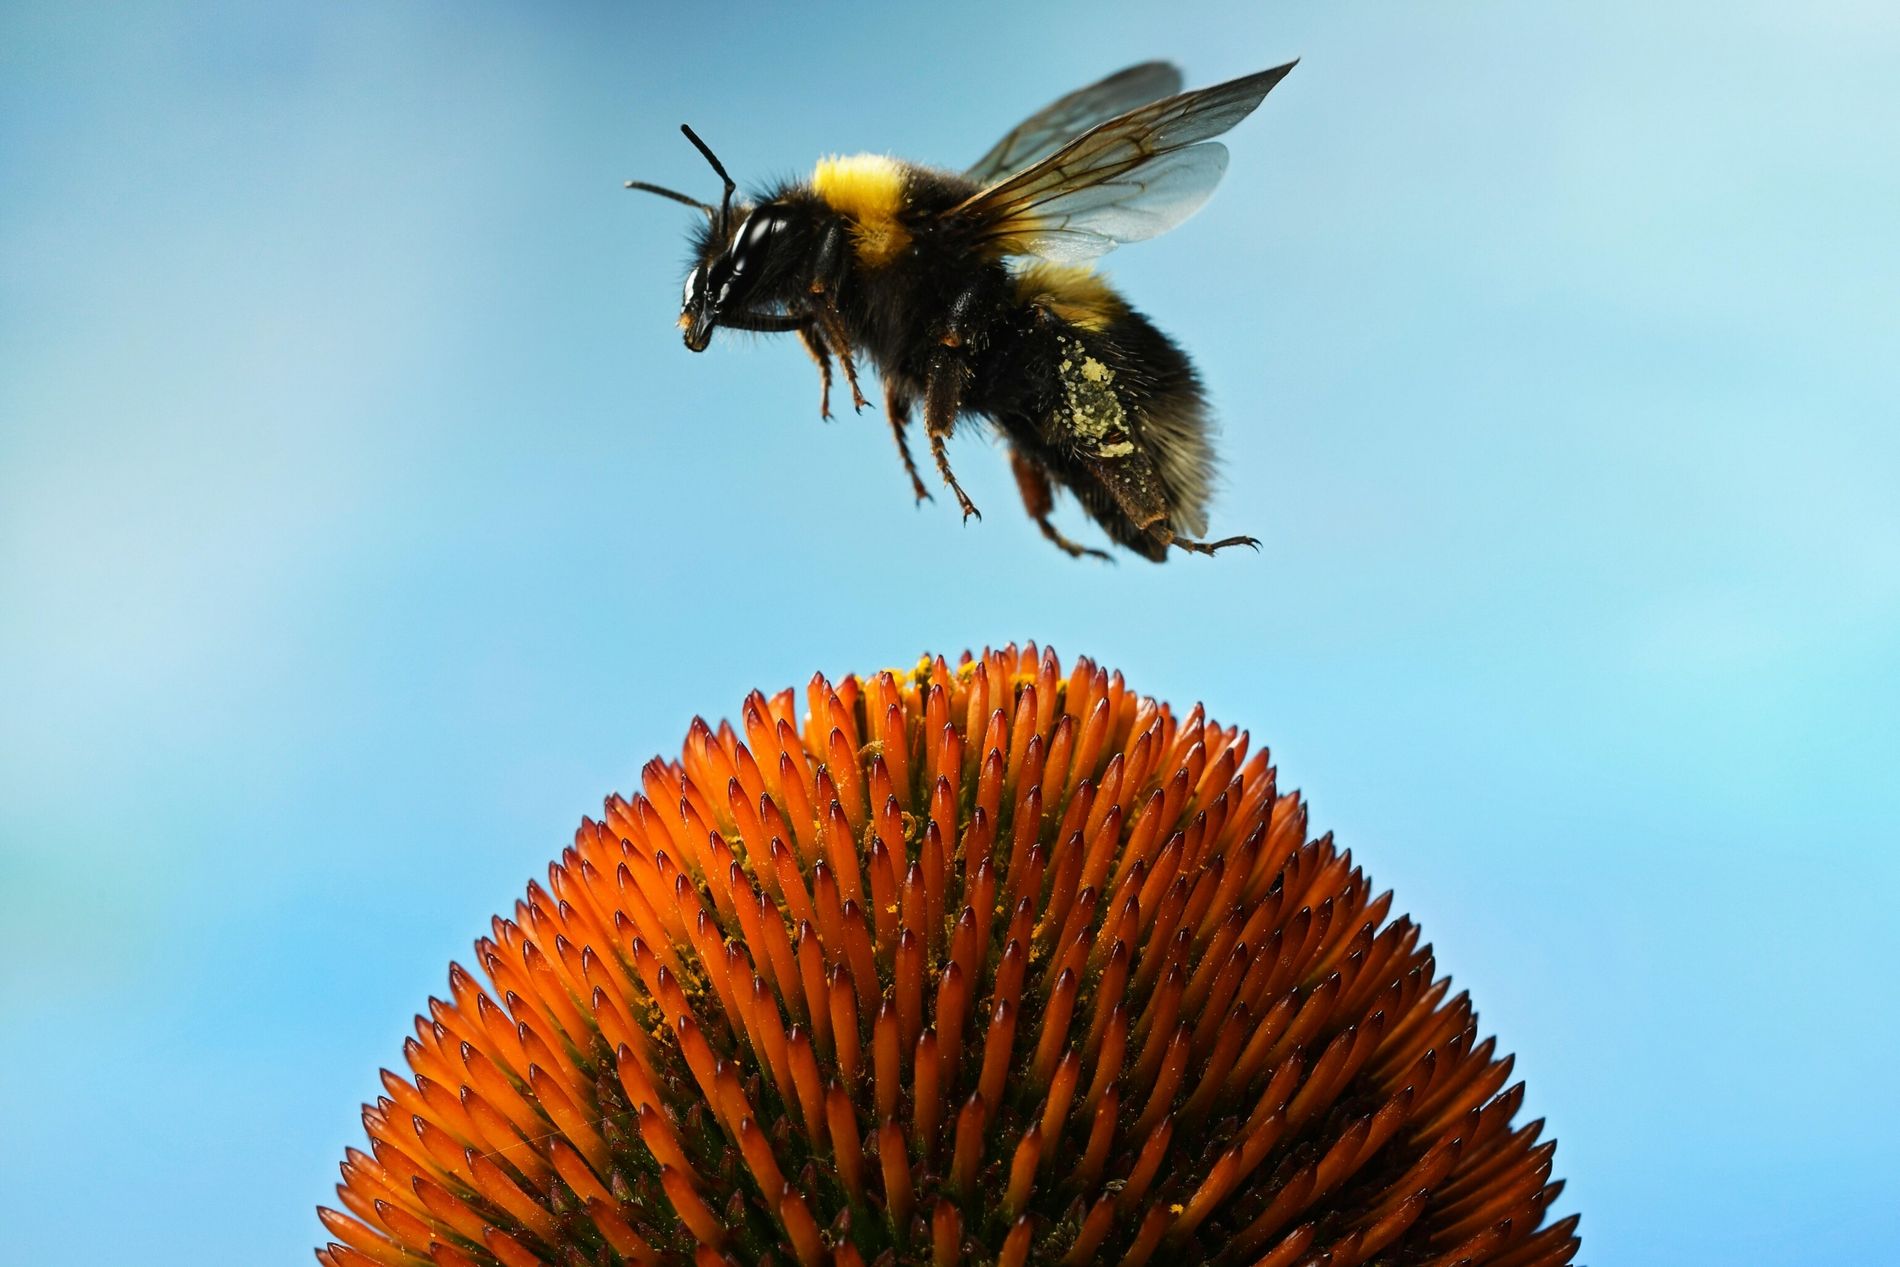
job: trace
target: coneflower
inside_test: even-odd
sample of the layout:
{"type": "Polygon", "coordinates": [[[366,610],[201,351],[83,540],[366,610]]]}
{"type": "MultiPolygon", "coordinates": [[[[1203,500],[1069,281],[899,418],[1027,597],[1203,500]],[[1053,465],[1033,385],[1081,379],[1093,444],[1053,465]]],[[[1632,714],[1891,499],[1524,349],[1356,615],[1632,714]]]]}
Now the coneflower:
{"type": "Polygon", "coordinates": [[[693,724],[678,763],[650,762],[632,799],[616,796],[475,950],[487,987],[458,964],[404,1046],[411,1077],[383,1073],[384,1096],[363,1112],[371,1151],[349,1150],[320,1261],[330,1267],[532,1267],[539,1264],[1201,1264],[1284,1267],[1305,1263],[1561,1265],[1576,1253],[1575,1217],[1543,1225],[1560,1188],[1538,1123],[1512,1125],[1523,1092],[1418,933],[1328,836],[1307,839],[1306,810],[1244,733],[1142,697],[1085,658],[1068,671],[1034,645],[807,687],[802,723],[793,691],[745,699],[738,726],[693,724]]]}

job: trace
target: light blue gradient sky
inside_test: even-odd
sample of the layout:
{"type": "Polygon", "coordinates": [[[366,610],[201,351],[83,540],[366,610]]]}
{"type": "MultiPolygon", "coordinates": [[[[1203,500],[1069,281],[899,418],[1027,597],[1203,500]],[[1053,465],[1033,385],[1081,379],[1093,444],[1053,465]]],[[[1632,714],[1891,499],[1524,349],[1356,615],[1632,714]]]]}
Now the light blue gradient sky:
{"type": "Polygon", "coordinates": [[[0,1261],[42,1264],[302,1261],[357,1113],[425,995],[604,794],[748,690],[1026,635],[1121,666],[1140,687],[1246,724],[1427,933],[1530,1082],[1529,1114],[1549,1116],[1590,1262],[1819,1264],[1882,1261],[1900,1244],[1895,960],[1900,682],[1900,13],[1890,3],[1782,5],[954,5],[947,16],[821,8],[798,20],[582,7],[443,5],[7,6],[0,18],[0,629],[0,1040],[0,1261]],[[874,148],[955,166],[1057,92],[1158,54],[1206,82],[1302,55],[1304,63],[1239,132],[1221,194],[1181,232],[1111,257],[1114,278],[1197,356],[1225,423],[1227,485],[1213,527],[1259,534],[1264,554],[1100,568],[1059,557],[1019,514],[1001,453],[960,438],[954,456],[986,519],[963,527],[943,502],[914,510],[881,420],[817,421],[812,367],[792,343],[730,341],[692,358],[672,328],[688,212],[617,188],[630,174],[710,192],[709,175],[673,129],[689,118],[744,178],[795,172],[824,150],[874,148]]]}

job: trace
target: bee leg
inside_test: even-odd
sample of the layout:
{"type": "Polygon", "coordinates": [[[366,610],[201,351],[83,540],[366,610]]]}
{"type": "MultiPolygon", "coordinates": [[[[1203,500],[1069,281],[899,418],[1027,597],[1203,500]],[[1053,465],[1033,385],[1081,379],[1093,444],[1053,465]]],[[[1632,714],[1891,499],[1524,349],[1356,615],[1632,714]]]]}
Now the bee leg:
{"type": "Polygon", "coordinates": [[[1238,535],[1211,542],[1200,541],[1173,535],[1170,531],[1167,535],[1166,543],[1190,552],[1211,555],[1223,549],[1236,546],[1249,546],[1257,552],[1260,548],[1260,541],[1250,536],[1238,535]]]}
{"type": "Polygon", "coordinates": [[[966,329],[970,321],[970,309],[979,301],[976,291],[968,291],[952,300],[935,349],[929,357],[924,389],[924,419],[933,457],[941,477],[956,497],[966,522],[971,516],[981,519],[981,514],[957,481],[948,460],[945,442],[962,410],[964,395],[971,372],[966,342],[966,329]]]}
{"type": "Polygon", "coordinates": [[[831,226],[820,240],[814,259],[813,280],[809,287],[813,313],[818,329],[838,357],[852,395],[854,411],[860,411],[869,403],[861,391],[849,338],[836,299],[837,287],[848,266],[850,257],[846,226],[840,221],[831,226]]]}
{"type": "Polygon", "coordinates": [[[931,495],[921,478],[908,445],[906,434],[911,408],[910,399],[888,378],[884,384],[886,411],[902,462],[911,482],[916,501],[932,500],[931,495]]]}
{"type": "MultiPolygon", "coordinates": [[[[958,345],[947,343],[931,357],[925,388],[924,417],[932,454],[941,477],[954,494],[966,521],[971,517],[981,518],[981,513],[957,482],[948,460],[945,442],[952,431],[959,413],[968,367],[954,349],[958,345]]],[[[945,335],[946,341],[955,336],[945,335]]]]}
{"type": "Polygon", "coordinates": [[[815,321],[808,317],[797,329],[802,343],[818,367],[821,379],[821,419],[829,421],[832,416],[829,407],[829,398],[833,377],[830,356],[826,348],[823,337],[815,321]]]}
{"type": "Polygon", "coordinates": [[[837,355],[852,397],[854,411],[860,411],[869,403],[861,389],[847,332],[833,298],[826,293],[818,295],[815,316],[820,330],[837,355]]]}
{"type": "Polygon", "coordinates": [[[1260,548],[1257,540],[1248,536],[1234,536],[1209,543],[1177,535],[1170,524],[1171,498],[1150,458],[1137,449],[1110,458],[1084,457],[1084,463],[1130,524],[1150,546],[1144,553],[1159,562],[1171,546],[1195,553],[1212,554],[1221,549],[1242,545],[1260,548]]]}
{"type": "Polygon", "coordinates": [[[1112,562],[1113,558],[1104,551],[1083,546],[1069,539],[1056,528],[1049,517],[1053,510],[1053,489],[1044,471],[1018,449],[1012,447],[1010,456],[1013,469],[1026,510],[1046,538],[1072,557],[1092,557],[1112,562]]]}
{"type": "MultiPolygon", "coordinates": [[[[763,333],[796,332],[808,352],[817,364],[821,379],[821,417],[830,420],[829,395],[832,379],[830,360],[823,333],[813,315],[809,313],[785,313],[741,311],[723,314],[718,324],[732,329],[763,333]]],[[[846,366],[850,373],[850,364],[847,353],[846,366]]]]}
{"type": "Polygon", "coordinates": [[[965,520],[974,517],[981,519],[981,513],[956,480],[948,462],[943,434],[934,433],[930,435],[931,450],[941,477],[956,497],[965,520]]]}

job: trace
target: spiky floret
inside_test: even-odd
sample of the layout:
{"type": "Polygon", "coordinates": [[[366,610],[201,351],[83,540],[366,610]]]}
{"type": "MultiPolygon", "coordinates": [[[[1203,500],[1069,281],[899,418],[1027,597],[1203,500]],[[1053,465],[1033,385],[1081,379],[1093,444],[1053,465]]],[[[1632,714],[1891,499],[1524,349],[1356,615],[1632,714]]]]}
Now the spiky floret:
{"type": "Polygon", "coordinates": [[[1576,1251],[1575,1217],[1541,1226],[1558,1191],[1540,1123],[1512,1126],[1522,1097],[1463,993],[1453,996],[1417,930],[1328,837],[1306,838],[1306,811],[1244,734],[1140,696],[1084,658],[1068,671],[1033,646],[808,687],[802,725],[792,691],[745,700],[739,728],[694,723],[678,763],[650,762],[632,799],[616,797],[475,951],[492,991],[458,965],[404,1047],[412,1077],[383,1073],[386,1095],[364,1111],[371,1152],[349,1150],[322,1260],[328,1267],[577,1264],[1218,1264],[1565,1264],[1576,1251]]]}

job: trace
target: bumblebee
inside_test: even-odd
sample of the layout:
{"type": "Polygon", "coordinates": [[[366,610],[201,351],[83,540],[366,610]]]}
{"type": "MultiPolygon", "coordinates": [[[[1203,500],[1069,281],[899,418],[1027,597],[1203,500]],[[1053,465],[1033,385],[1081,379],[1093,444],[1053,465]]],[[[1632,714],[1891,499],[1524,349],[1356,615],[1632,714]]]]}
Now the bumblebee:
{"type": "Polygon", "coordinates": [[[1204,553],[1258,541],[1244,535],[1204,540],[1214,467],[1207,404],[1197,374],[1184,352],[1114,290],[1088,263],[1119,245],[1153,237],[1181,223],[1208,199],[1226,169],[1228,150],[1214,139],[1249,115],[1294,63],[1187,93],[1173,65],[1150,61],[1061,98],[1016,127],[971,167],[959,173],[868,154],[824,158],[806,181],[782,184],[752,201],[734,203],[735,184],[714,153],[688,125],[681,128],[724,184],[718,207],[645,181],[626,184],[702,211],[678,322],[690,351],[705,351],[716,328],[797,334],[819,369],[821,416],[829,418],[834,361],[841,369],[855,410],[866,406],[856,359],[868,359],[881,379],[885,411],[916,498],[930,497],[906,440],[910,419],[920,408],[931,457],[966,519],[980,514],[953,474],[945,446],[960,417],[988,420],[1006,437],[1023,502],[1044,536],[1072,556],[1109,556],[1066,537],[1052,522],[1055,486],[1066,488],[1115,542],[1159,563],[1175,548],[1204,553]]]}

